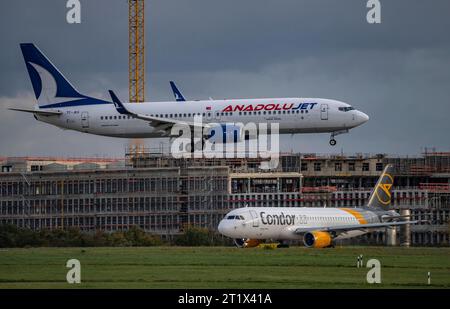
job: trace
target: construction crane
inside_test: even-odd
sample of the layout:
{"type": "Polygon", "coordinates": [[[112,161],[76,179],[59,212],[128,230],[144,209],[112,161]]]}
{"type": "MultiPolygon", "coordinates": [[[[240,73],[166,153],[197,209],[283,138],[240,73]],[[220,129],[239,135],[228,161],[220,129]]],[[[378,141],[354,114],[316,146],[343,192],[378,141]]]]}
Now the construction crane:
{"type": "MultiPolygon", "coordinates": [[[[129,102],[138,103],[145,101],[145,4],[145,0],[128,0],[129,34],[129,102]]],[[[144,141],[139,139],[135,139],[131,141],[129,148],[131,153],[136,157],[144,153],[144,141]]]]}
{"type": "Polygon", "coordinates": [[[144,102],[145,98],[145,21],[144,0],[128,0],[129,8],[129,102],[144,102]]]}

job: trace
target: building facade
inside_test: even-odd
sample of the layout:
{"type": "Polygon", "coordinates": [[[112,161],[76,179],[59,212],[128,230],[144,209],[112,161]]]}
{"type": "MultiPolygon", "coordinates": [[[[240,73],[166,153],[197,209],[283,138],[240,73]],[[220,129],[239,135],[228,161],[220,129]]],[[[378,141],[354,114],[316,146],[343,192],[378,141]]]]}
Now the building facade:
{"type": "MultiPolygon", "coordinates": [[[[412,214],[412,219],[429,220],[431,224],[412,225],[408,230],[397,233],[397,243],[408,243],[414,245],[449,245],[450,193],[450,154],[432,152],[419,157],[408,158],[388,157],[383,155],[321,156],[310,154],[283,154],[277,169],[269,171],[260,171],[258,159],[176,159],[160,154],[142,154],[138,156],[128,156],[124,159],[94,159],[0,158],[0,224],[12,224],[33,229],[49,229],[75,227],[88,232],[125,230],[135,226],[169,239],[182,232],[188,225],[215,229],[225,214],[232,209],[245,206],[264,207],[354,207],[364,205],[380,173],[387,163],[395,164],[396,171],[393,195],[393,206],[397,211],[412,214]]],[[[367,235],[358,241],[379,244],[385,243],[387,239],[386,230],[367,235]]]]}

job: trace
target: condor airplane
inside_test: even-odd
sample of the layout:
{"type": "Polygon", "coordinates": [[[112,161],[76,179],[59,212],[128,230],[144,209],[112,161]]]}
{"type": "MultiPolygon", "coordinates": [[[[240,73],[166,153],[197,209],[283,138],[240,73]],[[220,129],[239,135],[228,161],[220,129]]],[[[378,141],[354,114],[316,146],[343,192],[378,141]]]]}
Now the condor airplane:
{"type": "Polygon", "coordinates": [[[306,247],[322,248],[332,246],[335,240],[356,237],[377,229],[408,224],[415,224],[420,221],[407,221],[403,220],[406,216],[401,216],[390,208],[391,198],[391,188],[393,184],[393,169],[392,165],[387,165],[384,170],[370,196],[366,206],[359,208],[319,208],[301,207],[297,208],[291,207],[251,207],[236,209],[227,214],[219,224],[218,228],[219,232],[226,236],[234,239],[235,244],[239,247],[253,247],[268,239],[282,242],[284,240],[302,240],[306,247]]]}
{"type": "MultiPolygon", "coordinates": [[[[121,103],[110,89],[111,101],[99,99],[81,94],[42,53],[34,44],[25,43],[20,45],[28,72],[37,101],[34,109],[10,108],[13,110],[32,113],[36,119],[64,129],[105,136],[127,138],[146,138],[169,137],[173,126],[177,124],[184,124],[195,128],[194,116],[202,116],[202,127],[206,128],[210,124],[220,124],[225,132],[229,132],[228,124],[239,123],[279,123],[279,132],[283,134],[310,133],[331,133],[330,144],[336,145],[335,135],[344,133],[368,121],[369,117],[364,113],[343,102],[328,99],[310,98],[287,98],[185,101],[180,92],[176,90],[177,101],[167,102],[121,103]]],[[[236,139],[234,132],[232,137],[236,139]]]]}

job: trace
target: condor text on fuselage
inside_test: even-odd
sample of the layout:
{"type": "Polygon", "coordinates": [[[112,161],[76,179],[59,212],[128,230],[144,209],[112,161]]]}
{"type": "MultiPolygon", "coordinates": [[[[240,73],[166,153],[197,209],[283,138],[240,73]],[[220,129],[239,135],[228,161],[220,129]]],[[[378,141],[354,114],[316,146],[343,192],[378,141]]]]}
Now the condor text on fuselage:
{"type": "Polygon", "coordinates": [[[294,225],[295,223],[295,215],[286,215],[282,212],[279,214],[275,214],[269,215],[271,214],[266,214],[266,212],[260,212],[260,216],[262,224],[265,225],[294,225]]]}

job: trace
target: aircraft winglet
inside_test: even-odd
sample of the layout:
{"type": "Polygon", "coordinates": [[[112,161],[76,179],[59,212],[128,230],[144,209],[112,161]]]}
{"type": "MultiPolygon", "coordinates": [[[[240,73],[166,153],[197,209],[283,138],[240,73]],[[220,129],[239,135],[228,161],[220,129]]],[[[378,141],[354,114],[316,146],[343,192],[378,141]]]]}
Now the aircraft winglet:
{"type": "Polygon", "coordinates": [[[126,109],[122,103],[115,94],[112,90],[108,90],[109,93],[117,111],[118,112],[121,114],[125,115],[129,115],[133,113],[131,113],[126,109]]]}
{"type": "Polygon", "coordinates": [[[181,102],[182,101],[186,101],[184,97],[176,86],[174,82],[172,81],[170,81],[170,84],[174,95],[176,100],[177,101],[181,102]]]}

